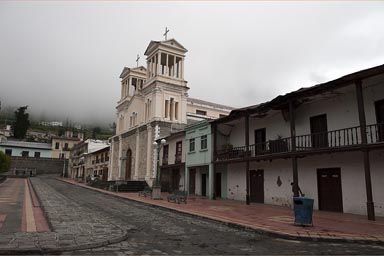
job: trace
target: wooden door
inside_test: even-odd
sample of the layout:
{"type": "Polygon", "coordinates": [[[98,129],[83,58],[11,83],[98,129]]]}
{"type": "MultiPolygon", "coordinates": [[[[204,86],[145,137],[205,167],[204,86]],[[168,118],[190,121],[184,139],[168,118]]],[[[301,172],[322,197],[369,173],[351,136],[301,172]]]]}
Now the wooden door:
{"type": "Polygon", "coordinates": [[[201,177],[202,180],[201,185],[201,194],[202,196],[206,196],[206,184],[207,186],[206,181],[207,174],[206,176],[206,174],[202,174],[201,177]]]}
{"type": "Polygon", "coordinates": [[[384,100],[380,100],[375,102],[376,118],[378,128],[377,131],[377,136],[378,141],[384,141],[384,100]]]}
{"type": "Polygon", "coordinates": [[[257,170],[250,170],[250,198],[251,202],[260,203],[264,203],[264,170],[259,169],[257,170]]]}
{"type": "Polygon", "coordinates": [[[221,197],[221,173],[216,173],[215,176],[215,193],[216,197],[221,197]]]}
{"type": "Polygon", "coordinates": [[[162,168],[160,172],[161,192],[172,192],[171,183],[171,176],[172,174],[170,169],[165,169],[162,168]]]}
{"type": "Polygon", "coordinates": [[[132,157],[132,153],[131,149],[128,149],[126,155],[126,171],[125,180],[131,180],[131,173],[132,157]]]}
{"type": "Polygon", "coordinates": [[[260,129],[255,130],[255,154],[258,155],[264,154],[266,150],[266,129],[264,128],[260,129]]]}
{"type": "Polygon", "coordinates": [[[341,212],[343,212],[342,191],[341,179],[341,175],[340,168],[329,168],[325,169],[317,169],[318,185],[319,210],[341,212]]]}
{"type": "Polygon", "coordinates": [[[189,194],[195,194],[195,182],[196,170],[194,169],[190,169],[189,178],[189,194]]]}
{"type": "Polygon", "coordinates": [[[327,120],[326,114],[310,117],[310,121],[311,139],[312,147],[315,148],[319,148],[328,147],[327,120]]]}
{"type": "Polygon", "coordinates": [[[108,177],[108,167],[104,167],[103,170],[102,175],[102,179],[103,181],[107,181],[108,177]]]}
{"type": "Polygon", "coordinates": [[[171,190],[172,193],[175,190],[179,190],[180,175],[180,171],[178,167],[177,169],[173,169],[172,172],[171,190]]]}

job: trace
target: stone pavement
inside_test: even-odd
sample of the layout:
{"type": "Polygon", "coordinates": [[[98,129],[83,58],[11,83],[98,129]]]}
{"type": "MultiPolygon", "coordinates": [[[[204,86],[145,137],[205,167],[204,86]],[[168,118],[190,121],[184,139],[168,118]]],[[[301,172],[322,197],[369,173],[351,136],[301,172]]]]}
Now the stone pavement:
{"type": "MultiPolygon", "coordinates": [[[[11,216],[7,215],[6,218],[12,218],[13,215],[17,217],[10,221],[10,229],[5,225],[2,227],[0,235],[0,254],[15,254],[34,253],[38,254],[45,253],[50,254],[65,251],[70,251],[97,247],[122,241],[127,238],[127,230],[121,228],[110,221],[107,217],[101,216],[79,205],[75,202],[71,201],[38,178],[31,178],[31,182],[32,186],[25,186],[26,179],[10,179],[13,195],[9,194],[13,204],[9,206],[8,213],[12,213],[11,216]],[[19,228],[22,224],[21,217],[21,209],[30,208],[34,204],[38,204],[37,197],[40,199],[41,205],[44,209],[52,231],[45,231],[41,229],[41,218],[37,217],[33,224],[26,225],[26,230],[19,228]],[[21,202],[24,195],[24,191],[31,192],[31,201],[22,207],[21,202]],[[34,187],[36,194],[32,192],[34,187]],[[32,228],[35,224],[35,230],[32,228]]],[[[25,211],[25,219],[31,218],[32,212],[25,211]]],[[[1,207],[0,216],[0,220],[4,219],[2,212],[8,210],[1,207]]],[[[1,183],[0,188],[2,188],[6,183],[1,183]]]]}
{"type": "Polygon", "coordinates": [[[210,200],[196,196],[188,199],[188,204],[178,204],[166,202],[166,194],[162,194],[163,200],[154,200],[145,197],[141,197],[136,193],[118,193],[90,187],[84,184],[76,182],[70,179],[60,179],[63,181],[98,191],[104,193],[155,206],[165,208],[192,215],[227,223],[227,224],[255,230],[259,232],[279,237],[291,239],[340,242],[342,241],[368,243],[380,244],[384,244],[384,218],[379,218],[375,221],[368,221],[365,216],[341,213],[335,213],[319,211],[314,211],[314,227],[303,227],[293,225],[294,218],[292,209],[284,207],[261,204],[256,204],[246,205],[242,202],[231,200],[210,200]]]}

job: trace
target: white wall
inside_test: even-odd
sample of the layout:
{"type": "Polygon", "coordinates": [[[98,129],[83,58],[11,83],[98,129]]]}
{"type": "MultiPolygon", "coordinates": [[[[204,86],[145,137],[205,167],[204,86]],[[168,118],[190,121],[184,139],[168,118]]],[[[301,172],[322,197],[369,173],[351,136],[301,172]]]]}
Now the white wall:
{"type": "MultiPolygon", "coordinates": [[[[318,209],[317,169],[322,168],[341,168],[341,174],[343,205],[344,212],[366,215],[366,199],[365,181],[362,152],[356,151],[354,152],[336,153],[332,154],[313,156],[298,159],[299,186],[306,197],[315,199],[315,209],[318,209]]],[[[292,164],[291,159],[281,159],[277,160],[256,162],[251,162],[250,169],[264,169],[264,199],[266,204],[270,204],[288,206],[292,206],[292,198],[293,194],[291,184],[292,180],[292,164]],[[282,184],[278,186],[277,181],[279,176],[282,184]]],[[[384,179],[384,173],[381,168],[384,166],[384,149],[370,152],[372,185],[373,191],[373,199],[377,216],[384,216],[384,187],[382,183],[384,179]]],[[[228,190],[228,199],[245,200],[245,163],[228,164],[228,190]]]]}

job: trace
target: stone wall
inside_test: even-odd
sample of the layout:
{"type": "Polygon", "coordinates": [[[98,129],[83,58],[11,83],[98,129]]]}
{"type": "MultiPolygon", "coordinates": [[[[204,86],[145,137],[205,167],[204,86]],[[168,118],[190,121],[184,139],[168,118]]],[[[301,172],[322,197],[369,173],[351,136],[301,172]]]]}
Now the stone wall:
{"type": "MultiPolygon", "coordinates": [[[[63,159],[43,158],[30,158],[16,157],[12,157],[11,165],[9,173],[13,173],[13,170],[18,169],[36,169],[36,173],[37,175],[44,174],[62,174],[64,166],[63,167],[64,161],[63,159]]],[[[65,160],[65,172],[67,175],[68,171],[68,160],[65,160]]]]}

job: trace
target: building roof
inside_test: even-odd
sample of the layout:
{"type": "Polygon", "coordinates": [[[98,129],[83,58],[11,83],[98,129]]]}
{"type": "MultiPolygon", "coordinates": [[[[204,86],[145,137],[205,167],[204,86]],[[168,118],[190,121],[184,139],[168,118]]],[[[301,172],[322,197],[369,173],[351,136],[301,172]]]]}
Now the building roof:
{"type": "Polygon", "coordinates": [[[341,88],[346,86],[356,81],[362,80],[377,75],[384,74],[384,65],[380,65],[349,74],[328,82],[319,84],[309,87],[301,88],[295,91],[288,93],[284,95],[280,95],[276,97],[270,101],[259,104],[237,109],[231,111],[230,115],[216,120],[217,122],[224,121],[228,120],[240,115],[258,113],[264,113],[270,110],[275,109],[280,109],[285,108],[290,101],[302,99],[321,94],[321,93],[341,88]]]}
{"type": "Polygon", "coordinates": [[[151,50],[160,45],[162,45],[173,48],[178,49],[183,51],[184,53],[188,51],[184,46],[179,43],[179,42],[172,38],[173,39],[170,39],[162,41],[153,41],[152,39],[148,46],[146,50],[145,51],[144,55],[146,55],[147,56],[151,50]]]}
{"type": "Polygon", "coordinates": [[[53,136],[50,138],[54,139],[63,140],[67,140],[80,141],[81,139],[76,137],[72,137],[60,136],[53,136]]]}
{"type": "Polygon", "coordinates": [[[105,151],[109,151],[110,147],[111,146],[107,145],[106,146],[90,153],[91,154],[95,154],[100,153],[105,151]]]}
{"type": "Polygon", "coordinates": [[[1,143],[0,142],[0,146],[5,147],[11,147],[24,148],[43,149],[51,150],[51,144],[49,143],[40,143],[34,142],[20,141],[12,140],[8,140],[1,143]]]}
{"type": "Polygon", "coordinates": [[[194,98],[192,98],[188,97],[187,100],[188,103],[195,104],[204,105],[210,107],[220,108],[223,109],[233,110],[236,108],[225,105],[215,103],[198,99],[194,98]]]}

